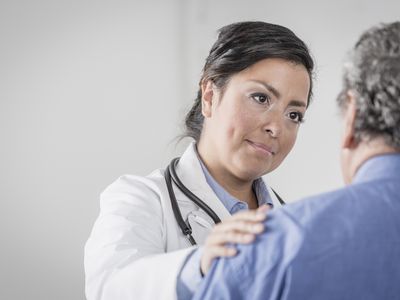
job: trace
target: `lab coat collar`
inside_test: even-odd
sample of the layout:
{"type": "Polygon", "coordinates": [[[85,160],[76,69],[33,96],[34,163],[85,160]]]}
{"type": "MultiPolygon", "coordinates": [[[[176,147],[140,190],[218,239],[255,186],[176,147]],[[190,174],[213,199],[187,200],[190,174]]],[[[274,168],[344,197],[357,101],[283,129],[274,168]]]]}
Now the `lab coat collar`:
{"type": "MultiPolygon", "coordinates": [[[[190,190],[214,211],[220,218],[222,220],[231,215],[213,191],[206,181],[206,179],[200,164],[196,151],[196,145],[193,141],[187,148],[181,157],[176,169],[176,171],[180,179],[186,187],[190,190]]],[[[185,198],[187,201],[191,201],[189,199],[185,198]]]]}

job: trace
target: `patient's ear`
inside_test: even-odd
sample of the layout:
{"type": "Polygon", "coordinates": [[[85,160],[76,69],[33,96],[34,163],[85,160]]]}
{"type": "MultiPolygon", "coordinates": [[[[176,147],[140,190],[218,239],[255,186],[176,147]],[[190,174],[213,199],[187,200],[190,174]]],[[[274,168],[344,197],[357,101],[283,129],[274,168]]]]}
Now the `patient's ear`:
{"type": "Polygon", "coordinates": [[[355,138],[354,131],[354,126],[356,114],[356,100],[354,92],[348,90],[347,95],[348,100],[346,110],[344,114],[344,120],[343,118],[344,126],[342,140],[342,148],[347,149],[352,149],[356,147],[358,143],[355,138]]]}
{"type": "Polygon", "coordinates": [[[202,107],[202,113],[205,118],[213,116],[212,115],[212,107],[214,103],[216,95],[215,94],[215,87],[214,83],[210,80],[206,80],[208,81],[203,81],[201,85],[202,93],[201,103],[202,107]]]}

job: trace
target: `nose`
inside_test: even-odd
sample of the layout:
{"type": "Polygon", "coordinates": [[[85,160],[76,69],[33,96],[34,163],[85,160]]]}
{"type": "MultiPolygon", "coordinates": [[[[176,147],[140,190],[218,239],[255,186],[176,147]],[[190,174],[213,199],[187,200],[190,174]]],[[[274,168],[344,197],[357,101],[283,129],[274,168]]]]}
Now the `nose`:
{"type": "Polygon", "coordinates": [[[280,136],[282,132],[283,124],[283,118],[276,112],[269,114],[266,118],[266,120],[263,128],[265,132],[266,132],[272,137],[276,138],[280,136]]]}

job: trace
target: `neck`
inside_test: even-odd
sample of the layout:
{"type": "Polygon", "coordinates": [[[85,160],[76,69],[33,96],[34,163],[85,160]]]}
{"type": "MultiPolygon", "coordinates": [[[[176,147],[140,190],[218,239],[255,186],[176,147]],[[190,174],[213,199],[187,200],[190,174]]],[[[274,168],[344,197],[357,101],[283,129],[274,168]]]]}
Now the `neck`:
{"type": "Polygon", "coordinates": [[[228,193],[234,197],[239,200],[247,203],[250,209],[254,209],[258,207],[258,203],[257,199],[253,190],[253,181],[243,181],[235,177],[230,174],[228,175],[226,171],[221,171],[215,170],[215,171],[207,166],[210,173],[213,177],[228,193]]]}
{"type": "Polygon", "coordinates": [[[352,151],[350,161],[348,168],[350,177],[348,181],[351,182],[354,178],[358,170],[364,162],[371,158],[375,156],[393,153],[399,152],[395,148],[388,146],[383,140],[379,139],[375,139],[368,141],[361,141],[353,150],[348,151],[352,151]]]}
{"type": "Polygon", "coordinates": [[[203,163],[206,167],[208,171],[215,181],[222,187],[232,196],[239,200],[247,203],[250,209],[254,209],[258,207],[258,202],[252,188],[253,180],[244,180],[236,176],[224,168],[219,163],[204,155],[198,147],[198,154],[203,163]]]}

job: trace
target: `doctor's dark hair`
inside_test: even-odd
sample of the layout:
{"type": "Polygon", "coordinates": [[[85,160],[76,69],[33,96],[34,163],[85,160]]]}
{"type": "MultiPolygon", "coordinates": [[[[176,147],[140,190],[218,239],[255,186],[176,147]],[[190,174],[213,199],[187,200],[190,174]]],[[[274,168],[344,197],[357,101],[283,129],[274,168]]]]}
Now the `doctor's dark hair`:
{"type": "Polygon", "coordinates": [[[231,24],[221,28],[217,39],[210,51],[203,68],[198,90],[197,97],[191,109],[187,114],[185,119],[186,131],[184,136],[193,137],[198,143],[201,133],[204,119],[201,109],[201,102],[202,94],[201,87],[202,83],[211,80],[215,85],[219,89],[223,92],[231,77],[256,63],[261,60],[269,58],[280,58],[304,66],[310,77],[310,87],[307,106],[309,105],[312,95],[312,85],[314,63],[308,48],[304,42],[300,39],[290,30],[282,26],[263,22],[241,22],[231,24]]]}
{"type": "Polygon", "coordinates": [[[349,56],[349,60],[344,64],[343,89],[337,99],[339,105],[344,112],[348,99],[347,93],[350,91],[355,95],[356,101],[356,113],[354,127],[354,134],[357,141],[364,140],[368,140],[380,137],[385,140],[386,144],[400,150],[400,21],[388,24],[382,24],[372,28],[363,33],[349,56]]]}

